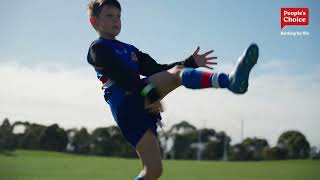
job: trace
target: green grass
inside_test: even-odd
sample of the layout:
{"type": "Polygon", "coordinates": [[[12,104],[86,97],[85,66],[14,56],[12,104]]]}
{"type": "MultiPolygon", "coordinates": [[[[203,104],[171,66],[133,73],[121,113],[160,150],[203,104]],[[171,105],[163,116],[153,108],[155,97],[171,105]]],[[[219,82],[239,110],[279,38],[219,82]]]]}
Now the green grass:
{"type": "MultiPolygon", "coordinates": [[[[0,180],[133,180],[136,175],[139,171],[141,166],[139,160],[133,159],[107,158],[103,157],[81,156],[53,152],[33,151],[24,151],[20,150],[15,152],[13,156],[0,155],[0,180]]],[[[161,180],[315,180],[320,179],[320,161],[304,160],[299,160],[295,161],[273,161],[251,162],[231,162],[209,161],[164,161],[164,173],[161,180]]]]}

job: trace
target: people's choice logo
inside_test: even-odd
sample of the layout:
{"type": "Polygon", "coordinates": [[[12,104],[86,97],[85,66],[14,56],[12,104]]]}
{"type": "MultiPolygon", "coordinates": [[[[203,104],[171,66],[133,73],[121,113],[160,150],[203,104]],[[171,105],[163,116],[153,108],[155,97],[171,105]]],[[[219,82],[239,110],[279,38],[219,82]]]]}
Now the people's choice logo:
{"type": "Polygon", "coordinates": [[[285,27],[286,26],[293,26],[291,25],[304,26],[309,25],[309,9],[307,8],[281,8],[281,29],[285,27]]]}

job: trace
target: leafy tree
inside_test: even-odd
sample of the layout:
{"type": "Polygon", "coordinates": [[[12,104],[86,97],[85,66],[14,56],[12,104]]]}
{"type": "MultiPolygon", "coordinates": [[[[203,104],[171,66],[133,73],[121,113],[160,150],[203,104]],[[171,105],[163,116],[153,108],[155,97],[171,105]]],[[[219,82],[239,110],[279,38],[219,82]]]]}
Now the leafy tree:
{"type": "Polygon", "coordinates": [[[87,128],[81,128],[80,130],[76,132],[73,138],[72,146],[74,147],[74,151],[75,153],[84,154],[88,154],[90,152],[90,148],[91,140],[90,135],[86,129],[87,128]]]}
{"type": "Polygon", "coordinates": [[[213,129],[204,128],[204,129],[197,130],[199,131],[197,132],[201,134],[201,140],[202,142],[206,142],[206,143],[213,140],[214,138],[214,142],[217,138],[216,135],[219,133],[215,133],[217,132],[213,129]]]}
{"type": "Polygon", "coordinates": [[[181,122],[176,124],[172,126],[170,130],[169,129],[169,133],[173,135],[176,134],[187,134],[191,132],[195,132],[196,131],[196,127],[185,121],[183,121],[181,122]]]}
{"type": "Polygon", "coordinates": [[[278,148],[286,150],[288,152],[287,157],[287,158],[292,159],[299,159],[308,158],[310,153],[310,145],[306,138],[301,132],[297,131],[287,131],[283,133],[282,133],[278,140],[277,144],[278,148]]]}
{"type": "MultiPolygon", "coordinates": [[[[190,147],[192,143],[197,142],[197,134],[196,127],[185,121],[176,124],[171,127],[169,131],[165,133],[166,139],[165,143],[169,141],[169,140],[173,141],[173,145],[170,151],[168,152],[172,158],[179,159],[195,159],[196,157],[196,151],[195,149],[190,147]]],[[[166,145],[162,145],[162,147],[166,147],[166,145]]]]}
{"type": "Polygon", "coordinates": [[[0,127],[0,152],[3,151],[11,151],[15,150],[15,149],[17,145],[15,137],[12,131],[13,128],[12,127],[10,123],[8,118],[5,118],[1,126],[0,127]]]}
{"type": "Polygon", "coordinates": [[[207,143],[206,147],[203,152],[203,157],[204,159],[213,160],[218,160],[222,159],[224,151],[224,148],[223,143],[216,141],[212,141],[207,143]]]}
{"type": "MultiPolygon", "coordinates": [[[[165,135],[164,139],[165,139],[164,143],[168,142],[170,138],[174,142],[170,152],[166,152],[171,156],[177,159],[196,159],[199,151],[200,151],[202,159],[222,159],[224,154],[225,148],[228,148],[229,144],[231,140],[224,132],[217,133],[214,129],[210,129],[206,128],[204,129],[198,130],[192,125],[187,122],[183,121],[182,122],[174,125],[172,127],[165,135]]],[[[166,145],[161,145],[166,148],[166,145]]]]}
{"type": "Polygon", "coordinates": [[[137,156],[136,152],[135,151],[128,143],[125,139],[122,133],[119,128],[115,126],[112,126],[108,128],[109,132],[111,136],[112,142],[115,144],[113,145],[119,147],[119,149],[113,154],[116,156],[124,157],[129,158],[136,158],[137,156]]]}
{"type": "Polygon", "coordinates": [[[212,133],[216,131],[212,129],[210,129],[203,131],[206,136],[204,137],[203,138],[206,143],[206,147],[203,153],[203,158],[206,159],[215,160],[219,160],[223,159],[224,153],[226,150],[226,154],[227,153],[231,139],[223,132],[216,133],[212,133]]]}
{"type": "Polygon", "coordinates": [[[263,139],[255,138],[246,138],[242,143],[232,146],[230,152],[230,159],[233,160],[239,160],[243,161],[252,160],[262,160],[266,157],[267,158],[272,159],[274,154],[272,154],[273,152],[267,148],[269,148],[269,146],[267,140],[263,139]]]}
{"type": "Polygon", "coordinates": [[[190,147],[192,143],[197,142],[197,134],[193,132],[190,133],[182,135],[178,134],[175,135],[175,139],[173,147],[174,153],[174,157],[177,159],[195,159],[196,157],[196,149],[190,147]]]}
{"type": "Polygon", "coordinates": [[[235,145],[231,147],[230,152],[229,159],[235,161],[243,161],[248,159],[249,155],[246,150],[246,148],[243,144],[239,143],[240,144],[235,144],[235,145]]]}
{"type": "Polygon", "coordinates": [[[109,126],[111,127],[102,128],[98,128],[94,130],[91,136],[92,144],[91,152],[92,154],[108,156],[129,157],[136,157],[136,154],[133,148],[127,143],[122,134],[119,128],[115,126],[109,126]]]}
{"type": "Polygon", "coordinates": [[[45,130],[46,128],[47,127],[37,124],[21,123],[24,124],[26,128],[24,133],[19,136],[18,137],[18,147],[24,149],[35,149],[37,150],[41,149],[40,136],[45,130]]]}
{"type": "Polygon", "coordinates": [[[97,155],[105,155],[109,156],[112,155],[112,151],[110,149],[114,147],[109,145],[111,145],[111,138],[109,132],[107,128],[98,128],[93,131],[91,136],[92,142],[93,145],[91,149],[91,153],[97,155]]]}
{"type": "Polygon", "coordinates": [[[262,153],[264,161],[265,160],[282,160],[286,159],[288,153],[286,149],[281,148],[277,147],[272,147],[274,148],[265,148],[262,153]]]}
{"type": "Polygon", "coordinates": [[[64,151],[66,150],[66,146],[68,142],[68,138],[67,134],[64,129],[60,128],[57,124],[55,124],[46,128],[42,134],[40,136],[40,144],[41,148],[45,150],[60,151],[64,151]]]}
{"type": "Polygon", "coordinates": [[[268,140],[256,138],[246,138],[242,143],[246,150],[248,154],[248,160],[263,160],[263,152],[265,148],[269,148],[269,145],[267,141],[268,140]]]}

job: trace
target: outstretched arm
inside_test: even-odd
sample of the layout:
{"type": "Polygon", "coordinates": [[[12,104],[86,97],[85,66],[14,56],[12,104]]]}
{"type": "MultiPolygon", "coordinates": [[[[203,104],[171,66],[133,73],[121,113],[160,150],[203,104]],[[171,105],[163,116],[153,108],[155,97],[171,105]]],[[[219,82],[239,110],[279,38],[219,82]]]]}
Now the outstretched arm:
{"type": "Polygon", "coordinates": [[[198,54],[200,50],[199,46],[192,55],[186,59],[187,60],[177,62],[170,64],[159,64],[148,54],[144,53],[140,51],[137,52],[138,62],[139,60],[140,74],[146,76],[148,76],[147,77],[156,73],[170,69],[176,65],[182,65],[186,67],[191,68],[205,67],[210,69],[214,69],[208,65],[215,65],[218,63],[214,62],[213,62],[209,60],[217,59],[217,57],[209,57],[207,56],[213,52],[213,50],[207,52],[203,54],[198,54]]]}
{"type": "Polygon", "coordinates": [[[217,65],[217,62],[209,61],[212,60],[217,59],[217,57],[215,56],[209,56],[209,57],[207,56],[215,51],[213,50],[208,51],[203,54],[198,54],[200,50],[200,49],[199,45],[195,51],[192,56],[194,59],[194,60],[198,67],[203,67],[211,69],[214,69],[208,65],[217,65]]]}
{"type": "Polygon", "coordinates": [[[192,56],[183,61],[177,62],[170,64],[159,64],[148,54],[139,51],[135,54],[137,54],[138,62],[139,62],[140,74],[148,77],[159,72],[168,70],[175,66],[176,65],[183,65],[187,67],[197,68],[197,65],[196,65],[192,56]]]}

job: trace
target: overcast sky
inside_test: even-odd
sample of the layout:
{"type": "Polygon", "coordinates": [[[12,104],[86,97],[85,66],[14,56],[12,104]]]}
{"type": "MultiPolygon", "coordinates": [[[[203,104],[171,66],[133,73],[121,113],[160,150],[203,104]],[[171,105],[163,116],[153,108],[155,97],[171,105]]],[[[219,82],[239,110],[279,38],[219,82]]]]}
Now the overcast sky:
{"type": "MultiPolygon", "coordinates": [[[[304,133],[312,145],[320,146],[320,114],[319,110],[320,100],[320,65],[319,44],[320,40],[319,29],[320,3],[316,0],[305,1],[297,0],[280,1],[276,0],[251,1],[185,0],[164,0],[160,1],[140,0],[122,0],[122,16],[123,30],[117,39],[134,45],[141,50],[148,53],[160,63],[170,63],[190,56],[198,45],[204,51],[214,49],[219,63],[215,70],[229,72],[238,57],[251,42],[259,43],[261,54],[258,64],[253,70],[248,93],[243,96],[237,96],[225,90],[189,90],[183,87],[179,88],[164,99],[163,123],[168,127],[184,119],[199,127],[207,127],[226,132],[232,139],[232,144],[240,142],[241,119],[244,121],[244,136],[266,138],[273,146],[281,133],[287,130],[298,130],[304,133]],[[307,7],[310,11],[310,26],[295,27],[291,26],[280,29],[280,7],[307,7]],[[309,31],[309,36],[281,36],[280,31],[309,31]]],[[[96,79],[94,70],[86,63],[86,54],[91,41],[98,37],[90,26],[85,8],[88,0],[49,1],[37,0],[3,1],[0,10],[1,31],[0,36],[0,122],[6,117],[13,121],[21,120],[45,124],[57,123],[65,128],[80,127],[84,126],[90,129],[100,126],[114,125],[110,110],[104,101],[100,83],[96,79]]]]}

